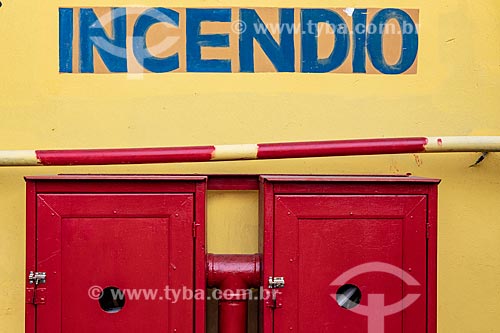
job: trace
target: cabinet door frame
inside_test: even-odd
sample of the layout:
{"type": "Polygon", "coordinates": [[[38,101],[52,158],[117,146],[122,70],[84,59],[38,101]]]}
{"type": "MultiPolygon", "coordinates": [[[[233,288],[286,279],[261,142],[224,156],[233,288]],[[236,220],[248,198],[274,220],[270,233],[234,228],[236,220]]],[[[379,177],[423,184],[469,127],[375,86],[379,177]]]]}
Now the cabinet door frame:
{"type": "MultiPolygon", "coordinates": [[[[427,214],[427,262],[426,315],[427,333],[437,333],[437,212],[438,198],[437,186],[441,180],[416,177],[368,176],[307,176],[265,175],[260,177],[260,212],[259,235],[259,249],[262,255],[263,266],[262,268],[263,294],[268,296],[271,292],[267,285],[267,277],[273,276],[274,262],[274,244],[275,196],[280,195],[291,195],[295,194],[306,195],[420,195],[426,196],[427,214]]],[[[260,331],[265,333],[274,332],[274,314],[273,303],[269,298],[260,301],[260,331]]]]}
{"type": "MultiPolygon", "coordinates": [[[[205,220],[206,212],[206,198],[207,176],[173,176],[139,175],[135,176],[121,175],[64,175],[58,176],[26,177],[26,261],[25,284],[26,289],[25,308],[25,332],[36,332],[36,307],[41,305],[33,305],[34,287],[29,282],[28,276],[30,271],[36,271],[37,231],[37,199],[40,194],[85,194],[89,193],[98,194],[189,194],[193,196],[194,206],[192,230],[193,236],[193,289],[205,289],[205,282],[206,270],[205,266],[206,246],[205,220]]],[[[205,301],[193,300],[194,304],[193,319],[194,332],[205,332],[205,301]]]]}

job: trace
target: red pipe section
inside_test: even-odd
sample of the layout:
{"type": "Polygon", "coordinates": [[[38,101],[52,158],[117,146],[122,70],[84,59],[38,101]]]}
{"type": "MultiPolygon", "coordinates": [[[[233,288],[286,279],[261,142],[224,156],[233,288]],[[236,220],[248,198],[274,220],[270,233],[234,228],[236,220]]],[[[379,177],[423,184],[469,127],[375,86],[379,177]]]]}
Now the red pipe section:
{"type": "Polygon", "coordinates": [[[258,155],[258,159],[270,159],[293,158],[337,156],[362,155],[387,154],[414,153],[423,152],[427,143],[427,138],[422,137],[420,138],[398,138],[394,139],[390,138],[374,139],[346,140],[307,142],[280,143],[270,144],[259,144],[258,155]]]}
{"type": "Polygon", "coordinates": [[[145,164],[149,163],[202,162],[211,160],[212,154],[215,149],[213,145],[203,147],[176,147],[154,148],[104,149],[59,150],[40,150],[36,151],[36,156],[42,165],[98,165],[121,164],[145,164]]]}
{"type": "Polygon", "coordinates": [[[260,257],[258,254],[252,255],[225,255],[207,254],[207,286],[219,289],[218,328],[219,333],[247,333],[248,300],[250,295],[249,288],[258,288],[261,282],[260,275],[260,257]]]}

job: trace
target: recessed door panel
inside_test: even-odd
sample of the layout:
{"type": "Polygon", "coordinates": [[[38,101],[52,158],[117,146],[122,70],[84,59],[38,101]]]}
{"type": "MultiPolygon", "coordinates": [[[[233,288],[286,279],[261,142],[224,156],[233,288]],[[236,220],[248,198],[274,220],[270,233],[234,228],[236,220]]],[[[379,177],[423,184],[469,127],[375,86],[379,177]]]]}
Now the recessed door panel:
{"type": "Polygon", "coordinates": [[[422,195],[375,195],[371,196],[341,195],[276,195],[274,202],[274,276],[284,276],[285,287],[279,290],[274,316],[274,332],[383,332],[421,332],[426,330],[426,197],[422,195]],[[415,295],[416,299],[404,298],[408,294],[415,295]]]}
{"type": "Polygon", "coordinates": [[[194,196],[189,194],[40,194],[37,199],[38,214],[37,225],[37,271],[47,272],[46,282],[43,286],[46,290],[46,303],[37,307],[37,332],[193,332],[193,300],[179,299],[174,302],[166,292],[166,287],[172,290],[193,289],[193,264],[194,242],[193,238],[194,196]]]}

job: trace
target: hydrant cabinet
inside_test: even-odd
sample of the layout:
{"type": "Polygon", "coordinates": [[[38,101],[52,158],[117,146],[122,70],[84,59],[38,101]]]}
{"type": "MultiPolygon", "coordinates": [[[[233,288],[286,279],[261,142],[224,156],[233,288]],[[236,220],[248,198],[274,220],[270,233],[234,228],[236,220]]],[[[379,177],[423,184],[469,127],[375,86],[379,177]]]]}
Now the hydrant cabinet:
{"type": "Polygon", "coordinates": [[[436,332],[436,250],[437,180],[412,177],[373,177],[261,176],[261,239],[260,246],[263,256],[264,295],[269,296],[261,302],[262,332],[410,332],[415,333],[436,332]]]}
{"type": "MultiPolygon", "coordinates": [[[[241,288],[262,286],[259,317],[260,333],[307,332],[436,333],[437,219],[437,180],[406,176],[291,176],[225,175],[203,176],[85,176],[27,177],[26,332],[206,332],[206,285],[216,286],[233,296],[241,288]],[[208,266],[205,246],[206,190],[260,190],[260,254],[244,257],[211,255],[208,266]]],[[[232,332],[246,330],[246,304],[228,300],[219,307],[219,329],[232,332]]]]}
{"type": "Polygon", "coordinates": [[[174,300],[173,295],[165,292],[166,287],[175,290],[205,288],[205,243],[204,230],[206,177],[121,176],[59,176],[27,178],[27,267],[26,294],[26,332],[193,332],[196,326],[201,333],[204,328],[204,302],[195,303],[194,297],[184,297],[174,300]]]}

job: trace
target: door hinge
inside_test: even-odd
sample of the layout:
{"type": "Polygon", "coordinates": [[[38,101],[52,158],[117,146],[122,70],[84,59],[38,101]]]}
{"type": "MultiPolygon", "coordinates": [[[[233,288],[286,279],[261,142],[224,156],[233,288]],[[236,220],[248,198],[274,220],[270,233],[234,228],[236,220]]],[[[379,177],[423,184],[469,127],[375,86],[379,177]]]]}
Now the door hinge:
{"type": "Polygon", "coordinates": [[[30,287],[26,289],[26,302],[27,304],[40,305],[45,304],[47,299],[47,293],[46,288],[30,287]]]}
{"type": "Polygon", "coordinates": [[[195,222],[197,221],[193,221],[192,230],[192,234],[193,238],[196,238],[197,236],[197,228],[201,225],[195,222]]]}

